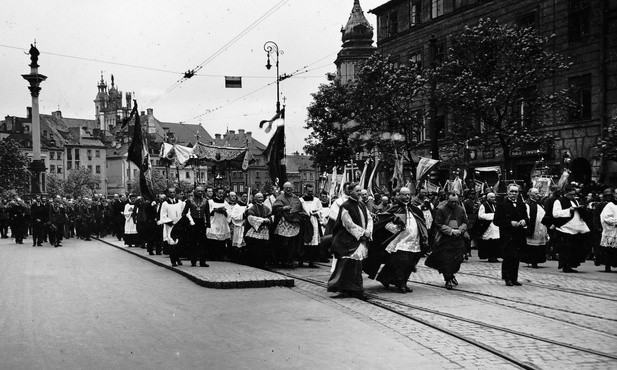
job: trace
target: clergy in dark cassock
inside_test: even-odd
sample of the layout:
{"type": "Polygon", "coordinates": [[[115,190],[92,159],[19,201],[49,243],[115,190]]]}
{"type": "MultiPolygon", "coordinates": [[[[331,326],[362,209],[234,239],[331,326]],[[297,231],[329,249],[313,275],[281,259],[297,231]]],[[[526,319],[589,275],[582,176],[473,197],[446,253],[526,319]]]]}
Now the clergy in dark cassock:
{"type": "Polygon", "coordinates": [[[267,246],[269,241],[269,228],[271,224],[270,209],[264,205],[264,196],[261,192],[254,195],[254,202],[247,210],[247,215],[244,229],[247,254],[247,264],[254,267],[261,268],[265,267],[267,246]]]}
{"type": "Polygon", "coordinates": [[[521,261],[529,264],[534,268],[538,268],[538,263],[542,263],[546,262],[546,253],[547,255],[546,245],[548,241],[548,234],[546,226],[541,222],[546,213],[544,209],[543,204],[539,201],[541,197],[539,190],[535,188],[530,188],[528,194],[528,200],[525,202],[528,215],[530,221],[526,230],[527,238],[525,247],[521,252],[521,261]]]}
{"type": "Polygon", "coordinates": [[[554,202],[552,209],[553,222],[556,227],[559,250],[559,255],[558,268],[567,273],[578,272],[575,268],[585,261],[589,244],[590,229],[586,224],[584,220],[586,209],[576,198],[576,187],[567,184],[564,188],[564,195],[554,202]]]}
{"type": "Polygon", "coordinates": [[[206,251],[207,229],[210,225],[210,216],[209,201],[204,196],[204,188],[198,185],[194,191],[193,197],[187,200],[182,215],[188,218],[190,225],[188,232],[187,239],[190,250],[191,262],[191,266],[196,266],[198,260],[201,267],[210,267],[206,262],[206,251]]]}
{"type": "Polygon", "coordinates": [[[362,262],[368,254],[367,244],[372,236],[373,222],[368,211],[363,203],[358,201],[362,187],[358,185],[353,187],[349,199],[342,204],[333,231],[333,239],[331,248],[335,258],[334,270],[328,282],[327,292],[340,292],[349,296],[361,299],[366,299],[363,289],[362,270],[362,262]]]}
{"type": "MultiPolygon", "coordinates": [[[[302,224],[308,217],[298,197],[293,194],[293,186],[290,182],[286,182],[283,186],[283,193],[278,196],[273,204],[272,212],[274,216],[274,229],[272,239],[276,261],[284,265],[293,268],[293,259],[300,246],[304,239],[302,224]]],[[[310,230],[312,237],[312,228],[310,230]]]]}
{"type": "MultiPolygon", "coordinates": [[[[411,205],[411,192],[409,188],[403,187],[399,193],[398,202],[386,211],[391,215],[391,220],[384,227],[393,235],[383,243],[385,250],[389,254],[389,258],[375,279],[380,281],[387,290],[390,284],[394,285],[399,293],[413,292],[407,284],[410,274],[416,271],[416,266],[422,255],[429,252],[428,233],[422,211],[418,207],[411,205]]],[[[372,245],[374,246],[379,242],[375,237],[372,245]]]]}
{"type": "Polygon", "coordinates": [[[437,207],[435,215],[436,236],[433,251],[425,261],[425,265],[439,271],[444,277],[446,289],[451,290],[458,282],[454,274],[459,271],[465,251],[465,242],[464,240],[467,229],[467,219],[464,208],[459,204],[459,199],[456,192],[450,192],[446,202],[437,207]]]}

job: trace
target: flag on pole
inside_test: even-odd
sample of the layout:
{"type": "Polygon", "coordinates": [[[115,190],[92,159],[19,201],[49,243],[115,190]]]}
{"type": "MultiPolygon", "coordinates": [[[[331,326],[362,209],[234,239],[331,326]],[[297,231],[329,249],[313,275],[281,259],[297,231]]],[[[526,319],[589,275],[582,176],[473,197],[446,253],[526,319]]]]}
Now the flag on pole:
{"type": "Polygon", "coordinates": [[[375,160],[374,166],[368,181],[367,188],[369,194],[373,196],[375,196],[375,192],[373,190],[373,180],[375,176],[376,172],[379,162],[379,158],[378,156],[375,160]]]}
{"type": "Polygon", "coordinates": [[[129,146],[127,159],[135,164],[140,169],[140,187],[143,198],[150,200],[155,200],[150,190],[151,178],[151,166],[147,140],[143,134],[139,115],[137,102],[134,99],[134,106],[129,119],[134,116],[135,120],[131,144],[129,146]]]}
{"type": "Polygon", "coordinates": [[[569,175],[570,174],[568,169],[564,169],[564,170],[559,180],[558,181],[557,186],[561,189],[568,183],[569,175]]]}
{"type": "Polygon", "coordinates": [[[337,168],[338,167],[334,166],[332,172],[330,184],[329,193],[330,202],[336,193],[337,177],[337,168]]]}
{"type": "Polygon", "coordinates": [[[278,120],[283,120],[284,122],[285,116],[285,108],[283,108],[277,113],[269,120],[262,120],[259,125],[260,128],[264,128],[263,127],[266,123],[268,124],[265,130],[266,133],[269,133],[271,130],[274,122],[278,120]]]}
{"type": "Polygon", "coordinates": [[[345,195],[344,188],[347,182],[347,167],[345,164],[344,168],[340,184],[338,195],[339,198],[343,197],[345,195]]]}
{"type": "Polygon", "coordinates": [[[360,176],[359,185],[363,188],[361,189],[365,189],[366,177],[368,171],[368,167],[370,160],[368,157],[364,163],[364,166],[362,172],[360,176]]]}
{"type": "Polygon", "coordinates": [[[440,162],[440,160],[422,157],[421,157],[416,168],[416,181],[420,181],[423,176],[434,166],[438,163],[440,162]]]}
{"type": "Polygon", "coordinates": [[[283,184],[287,181],[286,166],[281,163],[285,155],[285,134],[284,125],[278,126],[267,147],[262,154],[266,159],[269,176],[273,184],[283,184]]]}
{"type": "Polygon", "coordinates": [[[403,171],[403,155],[399,156],[397,151],[395,147],[395,162],[393,170],[393,174],[391,180],[393,190],[394,189],[404,186],[403,171]]]}

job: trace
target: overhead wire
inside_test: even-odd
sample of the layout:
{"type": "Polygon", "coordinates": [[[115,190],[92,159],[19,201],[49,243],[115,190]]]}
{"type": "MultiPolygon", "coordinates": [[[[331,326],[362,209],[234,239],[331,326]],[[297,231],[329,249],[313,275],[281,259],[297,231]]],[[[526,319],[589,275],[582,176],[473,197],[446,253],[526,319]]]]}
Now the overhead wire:
{"type": "Polygon", "coordinates": [[[243,37],[254,28],[277,11],[279,9],[285,5],[290,0],[281,0],[242,31],[205,60],[199,64],[194,69],[187,71],[183,77],[175,82],[162,93],[150,101],[148,105],[154,104],[170,93],[200,70],[205,66],[225,51],[228,47],[232,45],[243,37]]]}

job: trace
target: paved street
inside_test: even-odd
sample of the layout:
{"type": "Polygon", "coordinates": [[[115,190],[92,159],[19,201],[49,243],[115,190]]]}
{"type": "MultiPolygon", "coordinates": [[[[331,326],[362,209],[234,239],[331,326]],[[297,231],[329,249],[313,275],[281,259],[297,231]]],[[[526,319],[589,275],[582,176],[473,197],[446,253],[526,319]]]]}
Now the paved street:
{"type": "MultiPolygon", "coordinates": [[[[4,238],[0,243],[1,290],[4,294],[0,304],[0,367],[4,369],[147,368],[412,368],[518,368],[506,358],[511,356],[530,368],[617,368],[617,360],[602,355],[617,349],[616,273],[604,273],[588,262],[577,275],[558,273],[552,261],[537,270],[521,267],[522,287],[505,287],[498,277],[499,265],[471,260],[465,263],[457,277],[461,285],[453,291],[447,293],[437,272],[421,267],[412,277],[413,293],[404,295],[386,291],[375,281],[364,280],[372,301],[394,309],[390,311],[373,304],[353,299],[334,299],[322,285],[329,275],[328,268],[284,270],[278,272],[297,277],[293,288],[212,289],[199,286],[182,275],[102,242],[69,240],[60,248],[43,247],[31,248],[28,238],[22,246],[4,238]],[[435,327],[448,329],[471,341],[465,341],[435,327]]],[[[230,263],[217,268],[235,268],[230,263]]]]}

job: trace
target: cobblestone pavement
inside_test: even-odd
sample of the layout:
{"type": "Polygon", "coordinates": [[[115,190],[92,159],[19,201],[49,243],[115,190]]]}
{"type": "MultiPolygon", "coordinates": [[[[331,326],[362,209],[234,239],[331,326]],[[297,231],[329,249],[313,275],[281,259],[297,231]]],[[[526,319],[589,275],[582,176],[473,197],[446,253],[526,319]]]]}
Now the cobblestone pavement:
{"type": "MultiPolygon", "coordinates": [[[[557,271],[555,263],[550,261],[541,269],[530,269],[521,264],[520,279],[524,285],[520,287],[506,287],[500,277],[501,265],[482,262],[472,258],[464,263],[457,277],[460,285],[452,291],[443,290],[441,276],[434,270],[424,267],[421,260],[417,273],[412,274],[410,284],[415,292],[404,295],[386,290],[377,282],[365,278],[365,290],[377,300],[383,299],[390,308],[441,328],[446,328],[456,333],[507,354],[532,367],[545,368],[587,368],[596,369],[617,368],[614,352],[617,347],[617,317],[616,302],[617,274],[604,273],[590,262],[582,266],[580,274],[564,274],[557,271]]],[[[365,303],[343,300],[333,300],[360,315],[364,315],[392,330],[416,344],[420,343],[463,367],[494,367],[501,359],[483,350],[401,316],[394,318],[391,313],[375,313],[385,310],[377,308],[365,308],[365,303]],[[453,350],[462,348],[460,353],[453,350]]],[[[313,279],[325,283],[330,275],[328,266],[322,264],[320,269],[280,270],[298,277],[313,279]]],[[[330,297],[323,286],[303,283],[296,279],[296,289],[307,290],[322,297],[330,297]]]]}

